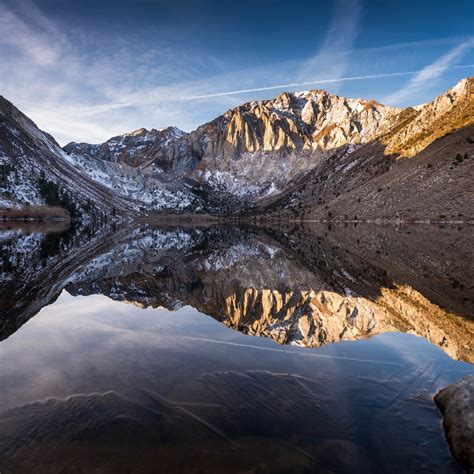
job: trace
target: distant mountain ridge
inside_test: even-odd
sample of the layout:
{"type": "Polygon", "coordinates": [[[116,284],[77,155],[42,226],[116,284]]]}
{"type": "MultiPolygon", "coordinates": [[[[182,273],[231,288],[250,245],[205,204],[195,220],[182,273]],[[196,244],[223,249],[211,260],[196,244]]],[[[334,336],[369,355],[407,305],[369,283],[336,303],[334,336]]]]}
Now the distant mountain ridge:
{"type": "MultiPolygon", "coordinates": [[[[282,94],[270,100],[248,102],[187,133],[173,127],[157,130],[142,129],[112,138],[103,144],[69,143],[61,151],[52,137],[39,131],[34,124],[24,121],[8,127],[2,119],[0,131],[0,160],[15,163],[22,160],[20,152],[8,146],[17,139],[13,129],[26,135],[51,155],[50,159],[87,180],[88,186],[110,194],[109,204],[102,206],[107,213],[114,206],[120,214],[148,214],[157,212],[231,214],[245,212],[302,216],[309,215],[308,206],[316,206],[324,200],[317,181],[323,179],[334,194],[341,193],[341,183],[331,182],[329,173],[317,171],[330,163],[334,171],[344,162],[359,173],[356,185],[371,183],[376,176],[370,173],[361,174],[361,163],[370,162],[373,152],[382,166],[377,167],[376,173],[394,164],[394,155],[414,159],[438,139],[474,124],[473,78],[466,78],[432,102],[416,107],[401,109],[361,99],[348,99],[320,90],[282,94]],[[314,190],[315,202],[298,203],[297,186],[314,190]],[[292,192],[296,205],[276,204],[275,200],[286,198],[292,192]],[[356,156],[358,166],[351,164],[356,156]]],[[[6,202],[5,191],[15,200],[33,203],[41,201],[36,193],[20,194],[13,179],[7,178],[10,190],[0,189],[0,198],[6,202]]],[[[2,117],[8,116],[3,111],[7,102],[3,100],[0,107],[2,117]]],[[[29,157],[30,169],[35,159],[33,152],[29,157]]],[[[68,186],[70,180],[56,176],[68,186]]],[[[332,218],[327,214],[318,218],[332,218]]]]}

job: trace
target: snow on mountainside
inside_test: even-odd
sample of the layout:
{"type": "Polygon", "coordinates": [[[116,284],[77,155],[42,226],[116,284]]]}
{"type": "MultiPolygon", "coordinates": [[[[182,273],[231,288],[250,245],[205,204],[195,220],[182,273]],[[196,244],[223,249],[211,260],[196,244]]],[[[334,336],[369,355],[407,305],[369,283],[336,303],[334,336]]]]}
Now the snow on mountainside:
{"type": "Polygon", "coordinates": [[[143,204],[142,210],[151,211],[188,211],[199,212],[204,209],[204,203],[182,179],[184,174],[195,165],[192,156],[186,153],[186,143],[181,140],[186,134],[174,126],[165,129],[151,130],[141,129],[112,138],[103,144],[91,145],[84,143],[70,143],[64,147],[66,159],[74,166],[92,178],[125,198],[133,199],[143,204]]]}
{"type": "Polygon", "coordinates": [[[159,175],[163,173],[162,169],[153,175],[147,170],[133,167],[125,163],[104,161],[98,158],[88,157],[75,153],[65,154],[65,159],[72,165],[91,177],[94,181],[98,182],[124,197],[135,200],[141,204],[139,208],[143,211],[167,210],[180,211],[191,209],[196,212],[203,210],[201,200],[186,186],[178,181],[174,183],[161,181],[159,175]]]}
{"type": "MultiPolygon", "coordinates": [[[[357,99],[347,99],[318,90],[298,93],[284,93],[271,100],[249,102],[233,109],[212,122],[201,127],[191,134],[196,142],[201,145],[201,160],[194,174],[199,181],[211,178],[210,184],[214,187],[224,187],[229,183],[246,183],[243,193],[257,199],[283,191],[291,181],[302,176],[313,168],[321,158],[336,148],[352,143],[364,143],[374,139],[378,131],[388,124],[399,113],[398,109],[357,99]]],[[[242,193],[241,187],[237,186],[235,193],[242,193]]]]}

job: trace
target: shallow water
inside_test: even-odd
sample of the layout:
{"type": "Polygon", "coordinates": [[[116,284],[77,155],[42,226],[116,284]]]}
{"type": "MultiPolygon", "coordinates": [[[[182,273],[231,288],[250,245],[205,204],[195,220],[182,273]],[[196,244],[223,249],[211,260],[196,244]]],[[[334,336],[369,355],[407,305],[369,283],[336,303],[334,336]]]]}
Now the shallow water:
{"type": "Polygon", "coordinates": [[[287,227],[269,229],[225,227],[120,228],[46,234],[37,230],[0,230],[1,263],[0,422],[0,472],[360,472],[462,472],[445,442],[440,415],[431,397],[442,387],[474,371],[472,339],[472,228],[287,227]]]}

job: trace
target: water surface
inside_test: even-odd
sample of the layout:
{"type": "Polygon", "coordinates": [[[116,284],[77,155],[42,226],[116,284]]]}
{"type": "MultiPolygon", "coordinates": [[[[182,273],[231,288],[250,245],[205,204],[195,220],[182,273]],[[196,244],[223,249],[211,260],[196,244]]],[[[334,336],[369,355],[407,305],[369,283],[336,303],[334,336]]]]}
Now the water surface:
{"type": "Polygon", "coordinates": [[[473,328],[472,228],[468,227],[305,227],[281,224],[276,228],[213,226],[129,227],[75,230],[11,229],[1,230],[0,357],[0,472],[9,472],[440,472],[462,472],[451,456],[441,426],[441,417],[431,397],[438,389],[474,371],[472,342],[473,328]]]}

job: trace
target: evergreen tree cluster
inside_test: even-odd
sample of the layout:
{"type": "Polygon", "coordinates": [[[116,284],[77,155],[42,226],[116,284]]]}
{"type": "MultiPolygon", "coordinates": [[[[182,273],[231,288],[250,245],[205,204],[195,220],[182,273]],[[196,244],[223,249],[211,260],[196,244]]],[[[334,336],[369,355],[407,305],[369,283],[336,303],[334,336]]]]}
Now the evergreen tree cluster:
{"type": "Polygon", "coordinates": [[[0,187],[5,188],[3,189],[8,189],[9,185],[9,183],[8,179],[10,174],[12,170],[12,166],[8,163],[4,163],[0,165],[0,187]]]}
{"type": "Polygon", "coordinates": [[[65,208],[70,214],[72,218],[78,217],[80,213],[70,194],[63,188],[56,183],[47,179],[43,170],[39,178],[39,186],[41,195],[45,200],[48,205],[55,206],[59,206],[65,208]]]}

